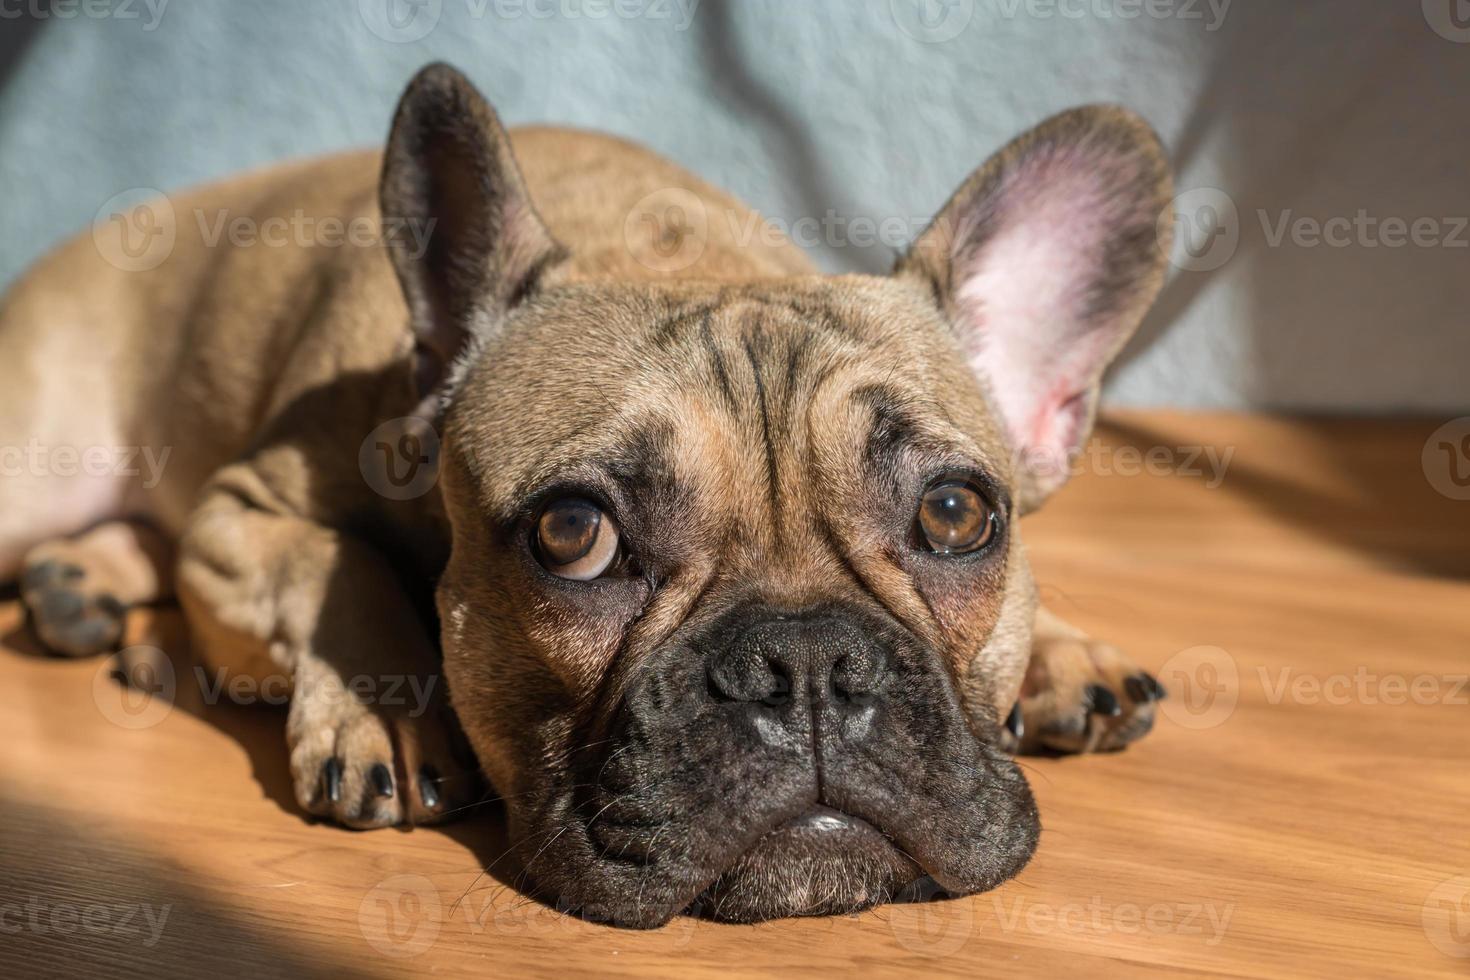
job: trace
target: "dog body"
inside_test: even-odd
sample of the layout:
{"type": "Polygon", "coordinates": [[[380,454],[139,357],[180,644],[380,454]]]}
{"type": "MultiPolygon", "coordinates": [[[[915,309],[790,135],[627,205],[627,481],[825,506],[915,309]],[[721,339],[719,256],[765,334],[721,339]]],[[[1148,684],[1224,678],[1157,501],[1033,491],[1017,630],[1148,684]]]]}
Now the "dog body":
{"type": "Polygon", "coordinates": [[[137,212],[41,261],[0,306],[4,446],[151,449],[155,477],[31,463],[0,483],[0,577],[21,573],[24,599],[47,646],[76,656],[116,647],[126,606],[178,594],[200,656],[233,672],[292,678],[287,737],[297,798],[304,808],[360,828],[441,819],[477,798],[477,767],[506,801],[515,848],[535,889],[567,907],[626,925],[655,925],[697,901],[731,920],[859,909],[929,880],[955,894],[990,887],[1018,871],[1034,849],[1038,827],[1029,792],[1007,753],[1019,744],[1073,751],[1120,747],[1148,730],[1159,687],[1119,654],[1038,610],[1017,520],[1065,479],[1056,462],[1086,437],[1102,372],[1159,286],[1168,173],[1148,129],[1116,109],[1083,110],[1051,121],[979,169],[891,277],[818,277],[795,246],[741,233],[759,225],[749,209],[662,159],[618,139],[551,128],[503,133],[492,111],[457,72],[434,65],[404,95],[387,149],[274,168],[150,205],[151,229],[173,242],[162,264],[138,272],[115,260],[137,212]],[[221,242],[210,230],[302,226],[371,226],[370,244],[221,242]],[[435,702],[404,711],[354,684],[409,678],[435,702]]]}

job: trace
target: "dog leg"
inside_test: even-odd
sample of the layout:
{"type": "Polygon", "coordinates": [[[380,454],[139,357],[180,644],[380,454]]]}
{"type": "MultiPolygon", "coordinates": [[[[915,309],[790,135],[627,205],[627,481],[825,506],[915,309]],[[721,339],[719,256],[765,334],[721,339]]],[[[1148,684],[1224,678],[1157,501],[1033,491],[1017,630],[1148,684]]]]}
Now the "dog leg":
{"type": "Polygon", "coordinates": [[[166,538],[151,526],[136,522],[110,521],[74,538],[53,539],[33,547],[25,556],[21,585],[22,596],[38,636],[52,652],[70,656],[87,656],[116,648],[122,638],[129,606],[156,601],[172,595],[172,549],[166,538]]]}
{"type": "Polygon", "coordinates": [[[286,731],[296,800],[306,811],[358,828],[441,821],[483,794],[479,775],[448,706],[435,646],[384,557],[360,540],[305,519],[253,509],[232,493],[209,493],[191,519],[180,546],[179,592],[197,648],[215,666],[279,684],[283,673],[290,680],[291,700],[286,731]]]}
{"type": "Polygon", "coordinates": [[[1114,647],[1092,639],[1045,608],[1038,608],[1031,657],[1023,683],[1020,706],[1023,728],[1019,751],[1076,753],[1118,750],[1148,733],[1154,724],[1155,703],[1167,695],[1163,686],[1114,647]]]}

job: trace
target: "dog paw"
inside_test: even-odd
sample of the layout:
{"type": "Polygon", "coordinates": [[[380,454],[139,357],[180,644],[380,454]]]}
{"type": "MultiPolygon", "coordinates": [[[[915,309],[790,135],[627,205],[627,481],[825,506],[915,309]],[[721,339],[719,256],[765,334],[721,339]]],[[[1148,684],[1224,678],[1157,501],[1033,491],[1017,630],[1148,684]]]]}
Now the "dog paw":
{"type": "Polygon", "coordinates": [[[436,823],[451,818],[484,797],[484,784],[456,726],[443,712],[430,711],[420,716],[378,710],[339,692],[337,699],[293,697],[288,725],[291,770],[296,801],[309,813],[357,829],[436,823]]]}
{"type": "Polygon", "coordinates": [[[1120,750],[1148,733],[1153,727],[1157,703],[1168,695],[1160,683],[1112,646],[1083,637],[1060,637],[1036,641],[1022,688],[1022,698],[1004,724],[1011,747],[1023,753],[1082,753],[1120,750]]]}
{"type": "Polygon", "coordinates": [[[27,565],[21,579],[21,594],[36,633],[44,645],[53,652],[66,656],[83,657],[114,649],[120,644],[125,628],[127,606],[110,592],[96,585],[81,565],[50,559],[41,559],[27,565]]]}

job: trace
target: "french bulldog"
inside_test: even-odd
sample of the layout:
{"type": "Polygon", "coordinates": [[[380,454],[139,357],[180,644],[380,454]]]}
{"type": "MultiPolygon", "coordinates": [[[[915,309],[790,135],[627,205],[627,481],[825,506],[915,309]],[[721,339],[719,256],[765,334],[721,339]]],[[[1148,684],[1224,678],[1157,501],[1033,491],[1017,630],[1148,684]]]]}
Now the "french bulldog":
{"type": "Polygon", "coordinates": [[[759,219],[739,202],[642,148],[608,136],[547,127],[505,131],[492,108],[460,72],[440,63],[421,70],[402,95],[385,149],[283,165],[138,206],[57,249],[11,288],[0,309],[0,439],[9,460],[0,491],[0,577],[17,580],[39,638],[55,653],[80,657],[117,649],[129,607],[178,598],[197,658],[236,677],[290,682],[286,740],[296,800],[305,811],[356,828],[435,823],[484,801],[481,773],[505,808],[513,854],[530,889],[562,908],[621,925],[651,928],[692,907],[729,921],[848,912],[931,888],[954,896],[990,888],[1018,873],[1038,844],[1038,812],[1012,752],[1117,750],[1149,731],[1162,686],[1125,656],[1039,608],[1019,521],[1060,486],[1091,428],[1102,374],[1157,294],[1166,259],[1171,179],[1158,139],[1140,119],[1114,106],[1065,111],[1016,139],[973,172],[887,276],[819,275],[791,243],[740,233],[759,219]],[[218,226],[282,229],[304,217],[373,229],[370,242],[221,238],[218,226]],[[133,230],[164,236],[167,255],[147,269],[115,260],[133,230]],[[121,446],[167,460],[151,482],[105,460],[121,446]],[[428,483],[410,492],[374,476],[378,465],[428,467],[428,483]],[[374,693],[406,679],[433,701],[413,711],[374,693]]]}

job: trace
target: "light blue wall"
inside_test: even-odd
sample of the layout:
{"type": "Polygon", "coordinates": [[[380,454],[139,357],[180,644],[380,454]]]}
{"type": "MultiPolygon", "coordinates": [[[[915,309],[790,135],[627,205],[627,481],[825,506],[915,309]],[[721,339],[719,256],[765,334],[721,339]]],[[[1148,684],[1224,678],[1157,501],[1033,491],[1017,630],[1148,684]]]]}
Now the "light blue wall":
{"type": "MultiPolygon", "coordinates": [[[[840,229],[856,219],[915,230],[987,153],[1017,131],[1068,105],[1106,99],[1143,111],[1176,152],[1182,189],[1217,188],[1237,210],[1239,242],[1229,259],[1210,271],[1180,270],[1109,386],[1114,403],[1452,411],[1470,408],[1470,230],[1454,245],[1455,218],[1470,215],[1470,37],[1448,16],[1457,0],[861,0],[0,0],[0,185],[7,193],[0,239],[0,281],[9,281],[48,246],[91,221],[104,201],[129,187],[173,188],[272,160],[382,140],[397,92],[416,68],[433,59],[451,60],[473,77],[511,123],[552,120],[636,137],[783,220],[839,216],[834,237],[813,243],[818,262],[830,270],[883,271],[900,241],[852,244],[840,229]],[[1435,219],[1438,244],[1390,247],[1359,230],[1343,248],[1271,237],[1280,220],[1354,218],[1362,210],[1368,218],[1435,219]],[[391,3],[408,27],[397,33],[383,17],[391,3]]],[[[1185,199],[1190,220],[1223,199],[1213,191],[1185,199]]]]}

